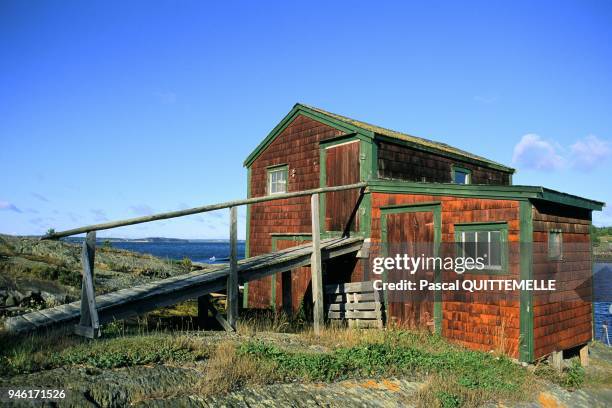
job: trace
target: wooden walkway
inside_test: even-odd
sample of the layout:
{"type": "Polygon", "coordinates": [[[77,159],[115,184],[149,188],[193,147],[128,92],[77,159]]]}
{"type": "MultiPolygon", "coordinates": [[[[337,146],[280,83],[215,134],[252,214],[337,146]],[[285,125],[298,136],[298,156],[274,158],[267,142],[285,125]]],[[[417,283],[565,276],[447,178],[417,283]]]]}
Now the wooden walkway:
{"type": "MultiPolygon", "coordinates": [[[[102,295],[96,296],[96,303],[100,324],[131,316],[145,313],[158,308],[173,305],[183,301],[226,289],[230,266],[219,266],[219,268],[211,271],[190,273],[102,295]]],[[[310,243],[276,252],[246,259],[238,262],[238,279],[240,284],[274,274],[310,264],[313,248],[310,243]]],[[[81,311],[80,301],[6,319],[5,327],[8,332],[26,332],[45,328],[78,323],[81,311]]],[[[333,238],[321,240],[321,259],[325,260],[358,251],[362,246],[363,238],[333,238]]]]}

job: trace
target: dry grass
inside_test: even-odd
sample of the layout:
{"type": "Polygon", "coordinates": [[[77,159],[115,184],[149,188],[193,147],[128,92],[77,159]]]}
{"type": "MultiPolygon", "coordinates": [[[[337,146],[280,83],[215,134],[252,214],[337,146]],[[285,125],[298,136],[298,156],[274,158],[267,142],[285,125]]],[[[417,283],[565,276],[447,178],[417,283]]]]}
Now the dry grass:
{"type": "Polygon", "coordinates": [[[327,326],[317,335],[312,328],[308,328],[298,334],[299,338],[305,343],[309,345],[331,348],[345,347],[348,348],[365,343],[382,343],[384,340],[384,333],[378,330],[358,329],[352,329],[334,326],[327,326]]]}
{"type": "Polygon", "coordinates": [[[252,336],[258,333],[264,332],[287,333],[293,333],[300,329],[298,328],[295,322],[288,318],[285,313],[270,311],[267,311],[248,317],[241,318],[238,322],[237,327],[237,333],[241,335],[252,336]]]}
{"type": "Polygon", "coordinates": [[[437,374],[429,377],[424,386],[416,393],[415,398],[412,403],[416,402],[417,408],[426,408],[437,407],[441,408],[464,407],[479,407],[489,399],[485,392],[480,389],[470,389],[459,386],[453,378],[443,378],[437,374]]]}
{"type": "Polygon", "coordinates": [[[236,345],[228,341],[220,343],[212,354],[206,365],[204,375],[197,385],[195,391],[202,396],[209,396],[227,393],[240,388],[245,385],[257,385],[270,384],[276,381],[275,368],[273,364],[264,364],[245,355],[238,355],[236,351],[236,345]]]}
{"type": "Polygon", "coordinates": [[[506,335],[506,319],[502,318],[500,326],[496,329],[495,344],[495,348],[494,350],[497,355],[508,355],[510,348],[510,344],[509,340],[506,335]]]}
{"type": "Polygon", "coordinates": [[[444,340],[440,337],[432,334],[426,329],[420,330],[404,330],[400,328],[391,328],[382,330],[376,329],[357,329],[341,327],[327,326],[318,336],[311,327],[297,334],[303,342],[310,345],[315,345],[327,347],[332,349],[341,347],[348,348],[354,347],[363,344],[381,344],[386,342],[390,342],[397,347],[410,347],[415,348],[432,353],[437,353],[457,347],[444,340]]]}

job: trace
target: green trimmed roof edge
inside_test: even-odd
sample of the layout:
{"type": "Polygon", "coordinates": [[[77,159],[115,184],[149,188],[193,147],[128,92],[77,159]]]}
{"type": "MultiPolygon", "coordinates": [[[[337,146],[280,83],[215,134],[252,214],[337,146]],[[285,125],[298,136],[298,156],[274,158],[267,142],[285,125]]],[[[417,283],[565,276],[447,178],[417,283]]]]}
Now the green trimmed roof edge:
{"type": "Polygon", "coordinates": [[[600,201],[593,200],[539,186],[509,185],[481,185],[471,184],[465,185],[446,183],[425,183],[394,180],[372,180],[368,182],[368,187],[371,191],[380,192],[412,193],[421,194],[444,195],[504,199],[527,200],[542,200],[592,210],[601,211],[606,204],[600,201]]]}

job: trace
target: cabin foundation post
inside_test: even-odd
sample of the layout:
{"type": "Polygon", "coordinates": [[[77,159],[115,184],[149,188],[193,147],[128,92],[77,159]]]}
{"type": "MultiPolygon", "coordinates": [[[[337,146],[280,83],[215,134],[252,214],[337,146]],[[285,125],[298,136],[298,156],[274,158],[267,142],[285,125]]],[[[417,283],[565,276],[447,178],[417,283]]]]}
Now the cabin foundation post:
{"type": "Polygon", "coordinates": [[[292,272],[291,270],[284,272],[283,271],[281,275],[282,293],[282,309],[284,313],[288,316],[290,316],[292,312],[292,303],[293,305],[292,296],[292,290],[291,285],[292,275],[291,277],[292,272]]]}
{"type": "Polygon", "coordinates": [[[96,338],[101,336],[99,321],[96,305],[95,295],[94,278],[93,279],[94,270],[96,235],[96,231],[91,231],[86,233],[86,237],[83,243],[82,254],[83,275],[82,276],[82,287],[80,305],[80,323],[74,327],[75,334],[89,338],[96,338]]]}
{"type": "Polygon", "coordinates": [[[311,209],[312,231],[312,243],[313,249],[311,259],[311,272],[313,304],[314,326],[315,334],[319,335],[324,325],[323,285],[320,241],[319,198],[319,194],[313,194],[311,197],[311,209]]]}
{"type": "Polygon", "coordinates": [[[231,326],[224,316],[218,311],[212,302],[212,297],[210,294],[206,294],[198,297],[198,319],[201,326],[199,327],[206,327],[207,323],[210,321],[208,317],[209,310],[213,317],[221,326],[225,330],[229,332],[235,331],[235,328],[231,326]]]}
{"type": "Polygon", "coordinates": [[[581,347],[579,352],[581,365],[585,367],[589,365],[589,351],[588,344],[587,344],[582,347],[581,347]]]}
{"type": "Polygon", "coordinates": [[[210,300],[209,295],[198,296],[198,324],[199,328],[208,328],[210,321],[208,314],[210,306],[210,300]]]}
{"type": "Polygon", "coordinates": [[[237,259],[237,207],[235,206],[230,207],[230,270],[227,281],[227,320],[230,326],[235,330],[238,313],[238,277],[237,272],[238,268],[237,259]]]}
{"type": "Polygon", "coordinates": [[[552,367],[558,371],[562,371],[563,367],[563,351],[555,351],[553,352],[552,352],[549,358],[549,361],[552,367]]]}

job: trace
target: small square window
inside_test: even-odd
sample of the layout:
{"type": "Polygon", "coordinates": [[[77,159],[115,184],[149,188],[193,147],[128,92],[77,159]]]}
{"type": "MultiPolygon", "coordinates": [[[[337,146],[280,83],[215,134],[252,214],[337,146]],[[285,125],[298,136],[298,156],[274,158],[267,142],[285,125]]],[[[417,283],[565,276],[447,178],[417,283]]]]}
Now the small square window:
{"type": "Polygon", "coordinates": [[[505,244],[507,241],[507,224],[503,223],[497,223],[487,224],[476,223],[472,224],[461,224],[455,225],[455,237],[458,248],[457,256],[475,258],[480,257],[484,266],[484,271],[488,273],[497,273],[502,274],[506,273],[507,267],[507,247],[505,244]]]}
{"type": "Polygon", "coordinates": [[[288,169],[286,165],[282,167],[276,167],[268,170],[268,195],[278,194],[287,192],[287,183],[288,169]]]}
{"type": "Polygon", "coordinates": [[[562,258],[562,247],[563,243],[562,238],[562,234],[561,230],[550,230],[548,237],[548,254],[550,259],[561,260],[562,258]]]}
{"type": "Polygon", "coordinates": [[[462,168],[453,166],[452,173],[452,182],[456,184],[470,184],[471,182],[471,171],[467,169],[462,168]]]}

